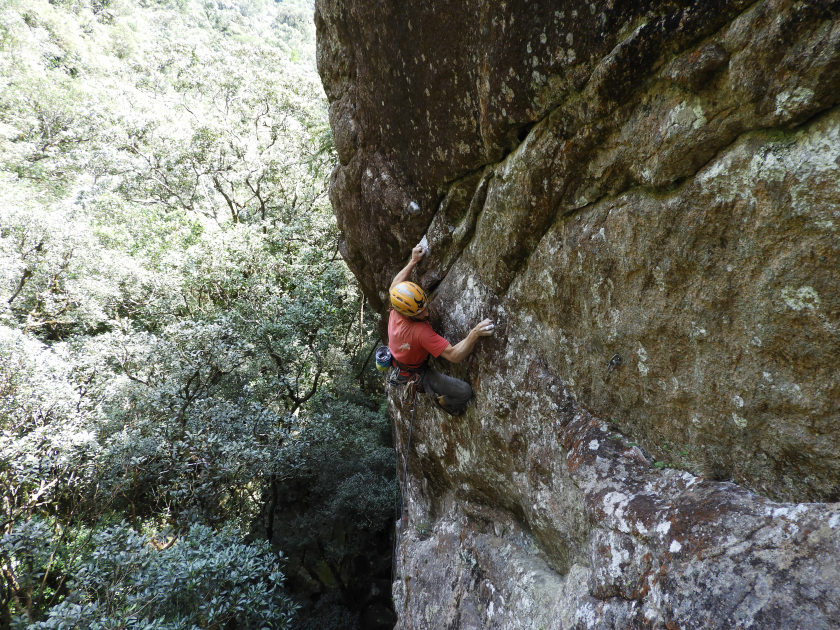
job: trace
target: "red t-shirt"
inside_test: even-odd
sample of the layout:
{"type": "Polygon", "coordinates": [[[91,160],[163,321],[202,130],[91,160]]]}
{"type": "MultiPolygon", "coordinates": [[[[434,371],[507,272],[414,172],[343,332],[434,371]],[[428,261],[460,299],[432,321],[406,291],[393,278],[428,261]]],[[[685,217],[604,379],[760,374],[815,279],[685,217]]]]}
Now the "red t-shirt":
{"type": "Polygon", "coordinates": [[[389,339],[388,346],[392,355],[395,359],[409,367],[419,367],[431,353],[436,358],[448,347],[449,342],[435,332],[428,321],[415,321],[392,310],[389,317],[388,332],[389,339]]]}

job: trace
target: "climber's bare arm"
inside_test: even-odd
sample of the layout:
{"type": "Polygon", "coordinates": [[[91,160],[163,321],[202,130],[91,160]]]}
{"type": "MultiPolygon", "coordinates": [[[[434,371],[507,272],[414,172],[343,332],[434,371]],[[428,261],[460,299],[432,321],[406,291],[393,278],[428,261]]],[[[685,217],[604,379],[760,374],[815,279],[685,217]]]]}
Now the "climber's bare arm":
{"type": "Polygon", "coordinates": [[[406,281],[414,267],[417,265],[426,253],[426,249],[421,245],[418,245],[413,248],[410,262],[395,276],[389,288],[389,290],[401,282],[406,281]]]}
{"type": "Polygon", "coordinates": [[[489,319],[485,319],[472,329],[462,341],[454,345],[450,344],[443,351],[440,356],[453,363],[459,363],[471,353],[480,337],[485,336],[491,336],[494,332],[494,323],[489,319]]]}

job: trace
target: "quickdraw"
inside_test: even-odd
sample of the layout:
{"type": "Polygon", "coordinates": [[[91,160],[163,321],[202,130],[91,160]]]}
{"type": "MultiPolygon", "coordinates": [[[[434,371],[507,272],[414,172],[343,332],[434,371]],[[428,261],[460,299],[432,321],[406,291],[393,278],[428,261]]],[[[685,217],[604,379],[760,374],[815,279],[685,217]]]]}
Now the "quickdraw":
{"type": "Polygon", "coordinates": [[[404,386],[402,398],[402,403],[405,404],[411,400],[415,400],[412,404],[412,415],[413,417],[414,407],[416,403],[416,396],[422,384],[422,380],[419,372],[414,372],[409,377],[404,386]]]}

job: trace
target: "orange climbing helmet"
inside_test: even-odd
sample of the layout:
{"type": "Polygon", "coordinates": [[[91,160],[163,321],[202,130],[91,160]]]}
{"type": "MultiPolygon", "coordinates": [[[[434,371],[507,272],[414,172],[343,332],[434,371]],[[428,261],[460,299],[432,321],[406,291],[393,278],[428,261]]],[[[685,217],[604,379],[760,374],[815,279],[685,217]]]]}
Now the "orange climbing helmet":
{"type": "Polygon", "coordinates": [[[424,290],[419,286],[412,282],[405,281],[399,283],[392,288],[390,292],[390,297],[391,303],[397,312],[407,317],[412,317],[417,315],[425,309],[428,303],[428,298],[424,290]]]}

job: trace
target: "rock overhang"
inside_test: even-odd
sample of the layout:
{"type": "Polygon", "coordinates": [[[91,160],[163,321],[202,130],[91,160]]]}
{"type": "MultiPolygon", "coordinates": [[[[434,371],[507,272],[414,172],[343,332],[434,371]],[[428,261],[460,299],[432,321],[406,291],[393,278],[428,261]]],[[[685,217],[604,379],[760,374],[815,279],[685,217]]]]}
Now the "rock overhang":
{"type": "MultiPolygon", "coordinates": [[[[434,322],[450,339],[458,340],[480,316],[496,317],[498,333],[452,373],[472,380],[478,399],[461,427],[425,408],[418,425],[424,452],[412,450],[411,485],[421,517],[437,523],[502,521],[536,546],[536,561],[558,576],[587,575],[590,602],[572,615],[604,620],[611,596],[651,627],[670,619],[697,619],[697,610],[675,600],[679,581],[650,583],[652,566],[703,538],[700,530],[648,549],[644,531],[611,520],[583,479],[603,468],[618,478],[598,478],[602,490],[640,474],[657,491],[635,496],[655,514],[666,510],[653,498],[684,494],[674,473],[653,468],[645,455],[703,481],[682,504],[681,513],[718,514],[720,530],[706,548],[720,555],[726,536],[749,535],[725,520],[748,506],[777,511],[777,502],[837,501],[840,497],[838,344],[838,277],[840,81],[840,26],[837,2],[669,3],[512,3],[502,12],[485,3],[337,3],[318,1],[319,66],[331,101],[331,117],[340,159],[330,191],[344,237],[342,252],[374,306],[384,307],[388,282],[422,234],[428,235],[433,255],[419,267],[417,280],[434,291],[434,322]],[[575,448],[556,427],[572,425],[576,413],[611,428],[605,444],[623,444],[598,460],[576,464],[575,448]],[[599,563],[607,552],[623,558],[635,586],[607,585],[599,563]],[[520,363],[538,367],[541,378],[528,378],[520,363]],[[614,370],[609,362],[617,353],[623,360],[614,370]]],[[[500,536],[477,532],[463,548],[478,554],[500,536]]],[[[830,527],[826,539],[798,539],[803,553],[837,539],[830,527]]],[[[831,521],[831,506],[807,508],[813,524],[831,521]]],[[[749,613],[751,619],[779,608],[768,598],[749,613]]],[[[716,605],[723,615],[739,610],[737,603],[716,605]]],[[[701,574],[705,569],[684,564],[679,571],[701,574]]],[[[434,529],[442,545],[451,532],[434,529]]],[[[738,572],[722,570],[734,585],[738,572]]],[[[487,616],[487,598],[475,614],[487,616]]]]}

